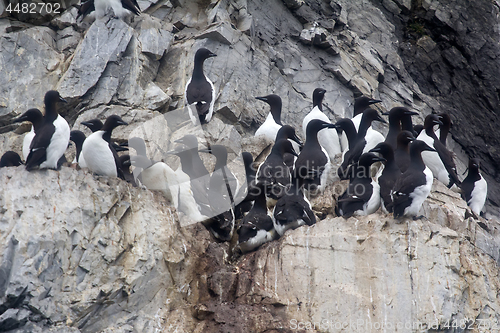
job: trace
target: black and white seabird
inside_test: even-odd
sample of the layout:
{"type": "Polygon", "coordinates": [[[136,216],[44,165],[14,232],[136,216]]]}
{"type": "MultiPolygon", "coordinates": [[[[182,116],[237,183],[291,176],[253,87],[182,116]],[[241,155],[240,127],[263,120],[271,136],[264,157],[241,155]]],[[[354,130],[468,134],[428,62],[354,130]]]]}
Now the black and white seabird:
{"type": "MultiPolygon", "coordinates": [[[[363,111],[372,105],[383,101],[370,98],[365,96],[362,96],[355,99],[354,104],[353,116],[352,119],[356,132],[358,131],[363,111]]],[[[346,135],[342,134],[340,137],[341,146],[344,153],[348,150],[348,143],[346,135]]],[[[373,130],[371,126],[369,131],[373,130]]]]}
{"type": "Polygon", "coordinates": [[[377,181],[380,187],[380,192],[381,206],[382,210],[386,213],[392,213],[392,203],[391,192],[397,179],[402,173],[396,163],[394,157],[394,150],[388,143],[382,142],[369,151],[372,152],[379,153],[385,160],[383,168],[380,168],[374,180],[377,181]]]}
{"type": "Polygon", "coordinates": [[[84,18],[91,13],[95,11],[97,18],[101,18],[105,16],[107,12],[111,9],[113,10],[113,15],[122,19],[131,14],[140,15],[140,8],[136,0],[88,0],[84,2],[83,1],[78,11],[77,20],[81,15],[84,18]]]}
{"type": "Polygon", "coordinates": [[[255,136],[263,135],[271,141],[275,141],[277,134],[279,130],[282,126],[281,118],[282,106],[282,100],[278,95],[272,94],[266,96],[260,97],[256,97],[256,99],[266,102],[270,107],[270,112],[267,117],[264,123],[259,127],[255,133],[255,136]]]}
{"type": "Polygon", "coordinates": [[[84,133],[78,130],[72,130],[70,133],[70,140],[74,142],[76,147],[76,154],[74,159],[72,163],[74,164],[76,163],[82,168],[83,168],[87,167],[83,156],[81,153],[84,141],[85,141],[86,137],[84,133]]]}
{"type": "Polygon", "coordinates": [[[436,134],[436,135],[444,146],[446,147],[446,141],[450,130],[452,125],[450,116],[446,113],[441,113],[437,114],[439,119],[442,123],[443,124],[439,126],[439,130],[436,134]]]}
{"type": "Polygon", "coordinates": [[[356,171],[353,178],[350,179],[348,189],[338,198],[336,211],[337,215],[348,218],[354,215],[361,216],[372,214],[380,207],[380,187],[376,180],[372,179],[370,170],[370,166],[374,163],[380,161],[385,161],[385,159],[372,153],[363,153],[360,157],[356,167],[356,171]]]}
{"type": "Polygon", "coordinates": [[[328,128],[335,128],[334,124],[329,123],[316,119],[315,119],[310,121],[306,129],[306,138],[304,146],[295,163],[294,172],[297,178],[301,178],[303,181],[304,189],[308,191],[315,191],[316,189],[322,192],[329,182],[329,174],[332,166],[329,157],[319,143],[318,138],[318,133],[322,130],[328,128]]]}
{"type": "Polygon", "coordinates": [[[393,212],[395,218],[406,216],[416,217],[423,203],[428,196],[432,188],[433,176],[430,170],[423,161],[421,153],[425,151],[436,151],[422,140],[416,140],[410,144],[410,152],[411,162],[409,167],[397,180],[391,193],[393,204],[393,212]]]}
{"type": "Polygon", "coordinates": [[[249,252],[254,250],[263,244],[276,238],[277,234],[274,228],[273,219],[268,214],[265,189],[261,185],[257,185],[255,189],[258,191],[252,208],[247,215],[243,218],[242,223],[237,232],[238,234],[238,245],[243,253],[249,252]]]}
{"type": "Polygon", "coordinates": [[[41,169],[46,168],[58,169],[60,166],[59,162],[67,148],[69,141],[70,133],[70,129],[66,120],[58,114],[57,107],[57,101],[67,102],[60,96],[59,92],[51,90],[46,93],[44,98],[45,110],[45,114],[43,118],[43,123],[35,133],[35,135],[30,146],[30,152],[26,160],[26,169],[31,170],[37,167],[41,169]]]}
{"type": "Polygon", "coordinates": [[[348,151],[353,151],[356,143],[357,132],[351,119],[346,118],[342,118],[335,123],[336,129],[340,133],[342,137],[346,137],[347,141],[346,148],[342,153],[342,163],[345,159],[345,156],[348,151]]]}
{"type": "Polygon", "coordinates": [[[487,182],[482,176],[479,171],[480,164],[478,159],[473,158],[469,159],[468,174],[461,184],[461,192],[462,198],[466,201],[468,205],[471,209],[473,213],[479,216],[483,207],[485,203],[487,195],[487,182]]]}
{"type": "Polygon", "coordinates": [[[402,173],[406,171],[410,164],[410,143],[416,139],[410,131],[403,130],[399,134],[397,138],[397,147],[394,153],[394,158],[396,163],[398,167],[402,173]]]}
{"type": "Polygon", "coordinates": [[[190,118],[195,126],[199,121],[202,124],[208,123],[212,118],[215,99],[216,97],[215,89],[213,84],[208,77],[205,76],[203,67],[206,59],[217,56],[206,48],[201,48],[197,50],[194,59],[194,66],[193,73],[186,86],[185,93],[185,98],[190,118]]]}
{"type": "MultiPolygon", "coordinates": [[[[314,119],[318,119],[323,121],[327,123],[331,123],[330,119],[323,112],[322,103],[326,90],[321,88],[316,88],[313,93],[313,109],[303,118],[302,126],[304,137],[306,137],[306,131],[307,125],[310,121],[314,119]]],[[[330,159],[333,160],[337,154],[341,154],[341,148],[339,138],[336,129],[326,129],[318,133],[318,140],[320,144],[326,151],[330,159]]]]}
{"type": "Polygon", "coordinates": [[[392,148],[393,150],[397,148],[397,137],[402,130],[402,123],[403,119],[408,119],[409,116],[411,124],[411,116],[419,113],[411,111],[405,107],[394,107],[387,113],[382,113],[389,116],[389,130],[384,142],[388,143],[392,148]]]}
{"type": "Polygon", "coordinates": [[[447,149],[437,137],[434,131],[434,125],[443,125],[436,114],[430,114],[425,118],[424,125],[424,130],[418,135],[417,139],[425,142],[436,151],[422,151],[422,159],[432,172],[435,178],[436,178],[450,189],[455,183],[458,187],[460,183],[457,175],[456,168],[451,152],[447,149]]]}
{"type": "Polygon", "coordinates": [[[234,211],[235,204],[234,199],[238,186],[238,181],[227,165],[228,152],[226,147],[222,145],[211,145],[209,149],[203,149],[198,151],[212,154],[216,157],[216,161],[213,173],[211,174],[208,192],[208,198],[212,212],[212,218],[204,223],[215,238],[221,241],[229,241],[232,237],[234,229],[235,220],[234,211]]]}
{"type": "Polygon", "coordinates": [[[235,219],[239,219],[252,208],[253,202],[255,200],[254,189],[256,185],[256,172],[257,170],[254,166],[254,162],[252,154],[248,152],[242,152],[242,157],[245,169],[246,181],[246,186],[241,186],[238,190],[235,201],[237,204],[234,211],[235,213],[235,219]]]}
{"type": "Polygon", "coordinates": [[[129,125],[117,115],[111,115],[106,120],[102,129],[91,134],[84,142],[82,148],[82,153],[88,168],[93,172],[99,175],[113,177],[122,176],[118,156],[115,150],[110,143],[111,135],[114,128],[121,125],[129,125]]]}
{"type": "Polygon", "coordinates": [[[294,155],[290,153],[285,153],[283,157],[284,162],[289,168],[291,173],[293,171],[293,167],[297,157],[303,145],[302,141],[297,137],[295,130],[292,126],[288,125],[283,125],[278,131],[275,142],[276,142],[282,139],[285,139],[290,141],[294,150],[296,154],[294,155]]]}
{"type": "Polygon", "coordinates": [[[311,205],[304,194],[303,189],[303,179],[294,176],[291,183],[285,191],[283,196],[278,199],[273,211],[273,218],[274,228],[281,237],[287,229],[295,229],[303,225],[312,225],[316,223],[316,217],[311,209],[311,205]]]}
{"type": "Polygon", "coordinates": [[[32,123],[32,126],[30,132],[26,134],[23,140],[23,144],[22,151],[24,160],[26,160],[29,154],[30,150],[30,146],[33,139],[35,135],[35,131],[41,127],[43,123],[43,115],[39,109],[34,108],[28,110],[19,117],[13,120],[13,123],[28,121],[32,123]]]}
{"type": "Polygon", "coordinates": [[[5,167],[18,166],[23,164],[19,154],[13,151],[7,151],[1,156],[0,161],[0,168],[5,167]]]}
{"type": "Polygon", "coordinates": [[[256,176],[256,185],[262,185],[269,198],[269,205],[273,205],[278,198],[282,195],[286,187],[290,184],[292,175],[291,175],[289,167],[285,164],[284,157],[286,153],[297,156],[292,146],[291,142],[285,139],[279,139],[274,145],[270,153],[262,164],[258,168],[256,176]]]}
{"type": "MultiPolygon", "coordinates": [[[[92,132],[93,133],[99,130],[103,127],[103,125],[102,121],[96,118],[87,121],[81,122],[81,124],[89,128],[92,132]]],[[[126,146],[120,145],[113,141],[111,143],[116,152],[124,151],[128,151],[128,147],[126,146]]],[[[123,144],[127,144],[129,143],[125,143],[123,144]]]]}
{"type": "Polygon", "coordinates": [[[369,133],[367,132],[373,121],[379,121],[385,123],[387,122],[381,117],[377,111],[371,108],[368,108],[363,111],[358,133],[357,134],[355,141],[354,149],[350,149],[345,153],[343,162],[337,171],[337,173],[340,179],[348,179],[352,174],[353,168],[350,167],[357,162],[362,154],[367,152],[374,147],[379,143],[384,141],[377,141],[380,139],[371,135],[370,133],[380,133],[374,130],[369,133]]]}

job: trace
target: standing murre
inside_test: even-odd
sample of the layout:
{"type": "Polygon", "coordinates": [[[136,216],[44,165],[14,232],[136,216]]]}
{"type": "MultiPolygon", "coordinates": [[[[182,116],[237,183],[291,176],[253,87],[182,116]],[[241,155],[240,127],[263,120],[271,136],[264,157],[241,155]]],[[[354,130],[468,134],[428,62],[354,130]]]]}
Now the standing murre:
{"type": "Polygon", "coordinates": [[[32,123],[31,131],[24,136],[23,143],[22,152],[24,160],[27,160],[30,150],[30,146],[32,141],[35,136],[36,131],[42,126],[43,122],[43,115],[39,109],[34,108],[28,110],[19,117],[13,120],[13,123],[28,121],[32,123]]]}
{"type": "MultiPolygon", "coordinates": [[[[307,125],[310,121],[314,119],[318,119],[328,123],[331,123],[330,119],[323,112],[322,103],[326,90],[321,88],[316,88],[313,93],[313,109],[303,118],[302,126],[304,137],[306,137],[306,131],[307,125]]],[[[318,133],[318,140],[320,144],[326,151],[330,159],[334,159],[336,155],[341,153],[341,148],[339,138],[336,129],[326,129],[318,133]]]]}
{"type": "Polygon", "coordinates": [[[140,8],[136,0],[85,0],[81,5],[78,11],[77,20],[81,15],[84,18],[91,13],[95,11],[96,18],[103,18],[111,8],[114,16],[122,19],[131,14],[140,15],[140,8]]]}
{"type": "Polygon", "coordinates": [[[87,167],[83,155],[81,153],[84,141],[85,141],[86,137],[84,133],[78,130],[72,130],[70,133],[70,140],[74,142],[76,147],[76,154],[74,159],[72,163],[74,164],[76,163],[81,167],[79,168],[83,168],[87,167]]]}
{"type": "Polygon", "coordinates": [[[332,166],[329,157],[319,143],[318,138],[318,134],[321,130],[329,128],[336,128],[334,124],[328,123],[317,119],[309,121],[306,131],[306,138],[304,146],[295,163],[294,173],[296,177],[301,179],[305,190],[309,192],[319,190],[321,193],[331,180],[329,174],[332,166]]]}
{"type": "Polygon", "coordinates": [[[5,167],[18,166],[23,164],[19,154],[13,151],[7,151],[1,156],[0,161],[0,168],[5,167]]]}
{"type": "Polygon", "coordinates": [[[391,192],[397,179],[402,173],[395,161],[394,156],[394,150],[388,143],[382,142],[369,151],[379,153],[385,160],[384,167],[380,169],[375,178],[375,181],[379,183],[380,189],[380,199],[382,211],[385,213],[391,213],[393,209],[392,204],[391,192]]]}
{"type": "Polygon", "coordinates": [[[402,173],[406,171],[410,164],[411,159],[410,158],[410,143],[416,139],[410,131],[403,130],[399,134],[397,138],[397,147],[394,153],[394,158],[396,163],[398,167],[402,173]]]}
{"type": "Polygon", "coordinates": [[[348,189],[337,199],[336,215],[348,218],[354,215],[361,216],[372,214],[380,207],[380,187],[377,181],[371,178],[370,167],[373,163],[380,161],[385,161],[385,159],[372,153],[365,153],[361,155],[356,166],[356,171],[353,178],[350,179],[348,189]]]}
{"type": "Polygon", "coordinates": [[[60,96],[59,92],[51,90],[46,93],[44,99],[45,109],[45,113],[42,124],[36,132],[30,146],[30,151],[26,160],[26,169],[31,170],[37,167],[41,169],[46,168],[58,169],[60,166],[59,162],[67,148],[69,141],[70,133],[70,129],[66,120],[58,114],[56,105],[58,101],[67,102],[60,96]]]}
{"type": "Polygon", "coordinates": [[[383,114],[389,116],[389,130],[384,142],[388,143],[393,149],[397,149],[397,137],[402,130],[402,125],[403,119],[410,117],[410,125],[411,123],[411,116],[419,113],[411,111],[405,107],[394,107],[388,112],[383,114]]]}
{"type": "Polygon", "coordinates": [[[453,160],[453,156],[451,153],[436,136],[434,129],[434,125],[443,125],[436,114],[430,114],[425,118],[424,125],[424,130],[418,135],[417,139],[425,142],[436,151],[422,151],[422,159],[432,172],[435,177],[449,188],[451,188],[455,183],[458,187],[461,183],[458,178],[455,164],[453,160]]]}
{"type": "Polygon", "coordinates": [[[461,184],[461,192],[462,198],[466,201],[468,205],[471,209],[473,213],[479,216],[484,205],[486,200],[487,194],[487,182],[482,176],[479,171],[480,164],[478,159],[473,158],[469,159],[468,174],[461,184]]]}
{"type": "Polygon", "coordinates": [[[433,181],[433,174],[423,161],[421,153],[425,151],[436,151],[422,140],[416,140],[410,144],[410,152],[411,162],[408,168],[397,180],[391,192],[391,196],[393,201],[393,212],[395,218],[406,216],[416,217],[423,203],[430,193],[433,181]]]}
{"type": "Polygon", "coordinates": [[[256,97],[256,99],[266,102],[270,107],[270,112],[266,118],[263,124],[259,127],[255,133],[255,136],[263,135],[270,140],[274,142],[276,139],[277,134],[279,130],[282,126],[281,118],[282,106],[282,100],[278,95],[272,94],[266,96],[260,97],[256,97]]]}
{"type": "Polygon", "coordinates": [[[266,203],[266,197],[265,190],[262,185],[256,185],[256,196],[254,204],[252,208],[247,215],[243,218],[241,226],[237,229],[238,237],[238,244],[242,252],[244,253],[252,251],[259,247],[259,246],[276,238],[277,234],[274,228],[273,219],[268,215],[268,211],[266,203]]]}
{"type": "MultiPolygon", "coordinates": [[[[90,129],[93,133],[99,130],[103,127],[103,125],[102,121],[96,118],[86,121],[80,123],[90,129]]],[[[116,152],[124,151],[128,151],[128,147],[120,145],[113,141],[111,143],[116,152]]]]}
{"type": "Polygon", "coordinates": [[[283,160],[285,164],[289,167],[290,172],[292,172],[294,164],[300,151],[303,146],[303,144],[296,134],[295,130],[292,126],[288,125],[283,125],[279,130],[276,136],[276,142],[282,139],[285,139],[291,142],[293,149],[296,154],[286,153],[283,156],[283,160]]]}
{"type": "Polygon", "coordinates": [[[93,172],[99,175],[105,176],[116,177],[121,174],[118,155],[110,142],[112,132],[115,127],[122,125],[129,125],[117,115],[111,115],[106,120],[102,129],[91,134],[84,142],[82,148],[82,153],[88,168],[93,172]]]}
{"type": "Polygon", "coordinates": [[[248,152],[242,152],[242,157],[245,169],[246,186],[241,186],[238,190],[235,201],[237,204],[235,208],[235,219],[239,219],[252,208],[253,202],[255,200],[254,189],[256,185],[256,169],[254,166],[254,162],[252,154],[248,152]]]}
{"type": "Polygon", "coordinates": [[[211,145],[209,149],[203,149],[198,151],[213,154],[216,158],[214,170],[210,177],[208,193],[208,199],[212,210],[211,219],[204,222],[204,224],[209,230],[215,238],[221,241],[228,241],[232,238],[234,229],[235,221],[234,210],[235,204],[234,199],[238,185],[237,180],[228,167],[227,162],[228,153],[226,147],[221,145],[211,145]]]}
{"type": "MultiPolygon", "coordinates": [[[[358,133],[355,140],[354,149],[350,149],[345,153],[343,161],[337,171],[338,176],[342,179],[348,179],[352,174],[353,169],[352,166],[357,163],[361,155],[373,148],[379,143],[375,137],[369,135],[368,130],[373,121],[386,122],[375,109],[368,108],[363,111],[358,133]]],[[[377,132],[374,129],[371,133],[377,132]]]]}
{"type": "Polygon", "coordinates": [[[316,217],[311,208],[311,205],[305,196],[303,190],[303,179],[294,176],[291,183],[285,191],[283,196],[278,199],[273,211],[273,218],[274,228],[281,237],[287,229],[295,229],[303,225],[312,225],[316,223],[316,217]]]}
{"type": "Polygon", "coordinates": [[[293,149],[292,144],[287,139],[279,139],[274,145],[271,152],[257,170],[256,177],[256,184],[262,186],[268,198],[268,203],[270,206],[274,205],[276,200],[281,196],[285,188],[290,184],[292,176],[289,167],[285,164],[284,157],[286,153],[298,156],[293,149]]]}
{"type": "Polygon", "coordinates": [[[195,54],[193,73],[186,86],[185,93],[185,99],[191,121],[196,125],[198,121],[202,124],[208,123],[211,120],[213,113],[214,104],[216,96],[214,85],[204,73],[204,63],[206,59],[217,56],[206,48],[199,48],[195,54]]]}

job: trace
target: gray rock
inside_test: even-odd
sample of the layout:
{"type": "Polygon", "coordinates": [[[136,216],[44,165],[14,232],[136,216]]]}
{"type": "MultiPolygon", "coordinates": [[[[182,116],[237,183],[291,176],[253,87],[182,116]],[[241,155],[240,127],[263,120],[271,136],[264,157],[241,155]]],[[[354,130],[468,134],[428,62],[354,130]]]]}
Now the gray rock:
{"type": "Polygon", "coordinates": [[[61,16],[56,16],[51,22],[51,24],[57,26],[57,28],[61,29],[61,30],[74,25],[77,23],[76,18],[78,14],[78,10],[76,7],[72,7],[72,8],[63,12],[61,16]]]}
{"type": "Polygon", "coordinates": [[[161,22],[157,21],[150,17],[147,17],[150,19],[143,19],[140,23],[136,28],[140,28],[140,32],[138,38],[141,45],[142,52],[150,56],[155,60],[159,60],[163,55],[169,48],[173,40],[173,35],[168,31],[162,29],[161,22]]]}
{"type": "Polygon", "coordinates": [[[98,81],[109,62],[115,62],[120,59],[121,55],[127,47],[132,36],[132,29],[119,19],[112,19],[106,23],[101,20],[96,20],[87,32],[84,38],[76,50],[75,54],[69,67],[59,82],[58,87],[59,92],[63,97],[76,98],[85,95],[89,89],[93,87],[98,81]]]}
{"type": "Polygon", "coordinates": [[[73,27],[69,26],[68,27],[58,31],[57,34],[57,47],[60,52],[68,51],[71,50],[69,49],[74,50],[80,41],[81,37],[80,33],[74,30],[73,27]]]}

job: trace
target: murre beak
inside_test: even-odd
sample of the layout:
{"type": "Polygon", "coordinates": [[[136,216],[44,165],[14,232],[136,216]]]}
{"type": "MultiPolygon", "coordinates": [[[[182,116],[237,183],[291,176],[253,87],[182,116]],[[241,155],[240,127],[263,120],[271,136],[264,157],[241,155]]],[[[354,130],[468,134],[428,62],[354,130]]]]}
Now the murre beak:
{"type": "Polygon", "coordinates": [[[370,152],[374,152],[379,153],[380,152],[380,148],[379,147],[375,147],[370,150],[368,151],[370,152]]]}
{"type": "Polygon", "coordinates": [[[387,121],[383,119],[380,115],[377,115],[377,118],[375,120],[379,121],[383,123],[387,123],[387,121]]]}
{"type": "Polygon", "coordinates": [[[375,157],[374,156],[373,161],[377,162],[376,161],[384,162],[388,161],[384,158],[382,157],[375,157]]]}
{"type": "Polygon", "coordinates": [[[27,116],[20,116],[20,117],[13,119],[12,122],[15,123],[23,122],[27,120],[27,116]]]}
{"type": "Polygon", "coordinates": [[[122,120],[120,120],[116,123],[118,123],[118,125],[128,125],[128,123],[122,120]]]}
{"type": "Polygon", "coordinates": [[[59,101],[66,103],[68,103],[66,99],[65,99],[60,96],[59,99],[59,101]]]}
{"type": "Polygon", "coordinates": [[[209,58],[211,57],[215,57],[218,55],[216,54],[211,52],[208,56],[209,58]]]}
{"type": "Polygon", "coordinates": [[[254,97],[258,100],[262,100],[261,101],[267,102],[267,97],[254,97]]]}
{"type": "Polygon", "coordinates": [[[294,135],[291,139],[297,143],[300,147],[303,147],[303,144],[299,137],[295,134],[294,135]]]}
{"type": "Polygon", "coordinates": [[[367,102],[370,104],[374,104],[383,102],[381,100],[371,99],[367,102]]]}
{"type": "Polygon", "coordinates": [[[388,112],[383,112],[382,115],[389,116],[389,112],[387,111],[388,112]]]}
{"type": "Polygon", "coordinates": [[[334,124],[328,123],[324,123],[326,124],[322,124],[322,128],[336,128],[336,125],[334,124]]]}
{"type": "Polygon", "coordinates": [[[405,111],[404,114],[406,115],[410,115],[410,116],[414,115],[418,115],[418,112],[410,111],[405,111]]]}
{"type": "Polygon", "coordinates": [[[439,120],[435,121],[432,122],[434,123],[432,124],[441,126],[444,124],[439,120]]]}

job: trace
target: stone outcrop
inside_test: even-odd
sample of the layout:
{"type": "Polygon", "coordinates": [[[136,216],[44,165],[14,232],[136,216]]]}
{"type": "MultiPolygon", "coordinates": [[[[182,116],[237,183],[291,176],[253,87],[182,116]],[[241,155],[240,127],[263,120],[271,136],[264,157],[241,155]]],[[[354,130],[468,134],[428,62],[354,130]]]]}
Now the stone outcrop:
{"type": "MultiPolygon", "coordinates": [[[[205,71],[217,89],[214,119],[202,129],[206,141],[230,146],[235,170],[241,170],[241,161],[235,157],[243,148],[261,161],[271,144],[252,135],[265,118],[270,107],[254,98],[276,92],[283,100],[283,122],[295,126],[300,137],[302,117],[311,109],[313,89],[325,87],[324,112],[333,120],[352,115],[353,98],[363,93],[382,100],[380,110],[403,105],[419,112],[416,123],[432,112],[449,111],[454,123],[447,146],[455,153],[459,174],[466,170],[468,156],[479,157],[490,189],[485,218],[474,219],[460,196],[436,182],[422,209],[426,219],[398,221],[379,212],[367,217],[346,219],[333,217],[331,207],[342,182],[312,201],[318,224],[287,232],[283,237],[241,257],[234,243],[217,243],[201,224],[187,224],[159,193],[135,187],[118,179],[103,178],[64,166],[60,171],[47,170],[28,173],[23,167],[0,169],[0,331],[25,332],[306,332],[315,325],[318,332],[367,331],[429,332],[444,331],[455,322],[474,331],[493,331],[500,319],[498,266],[500,262],[499,222],[500,190],[498,140],[498,47],[496,39],[499,5],[490,1],[424,1],[386,0],[379,2],[346,1],[240,0],[206,1],[140,1],[142,15],[125,21],[109,18],[98,21],[78,19],[74,1],[64,1],[61,15],[0,15],[0,151],[21,150],[23,135],[30,127],[11,124],[12,119],[33,106],[42,109],[45,91],[56,88],[70,102],[60,110],[72,128],[89,133],[79,122],[118,114],[131,125],[117,128],[113,136],[120,143],[135,135],[145,138],[151,158],[176,164],[165,153],[175,139],[198,130],[185,125],[177,115],[184,112],[184,87],[192,71],[194,52],[204,46],[219,55],[205,62],[205,71]]],[[[211,166],[214,158],[205,153],[204,161],[211,166]]],[[[374,126],[385,134],[387,128],[378,124],[374,126]]],[[[235,171],[242,182],[242,171],[235,171]]]]}

